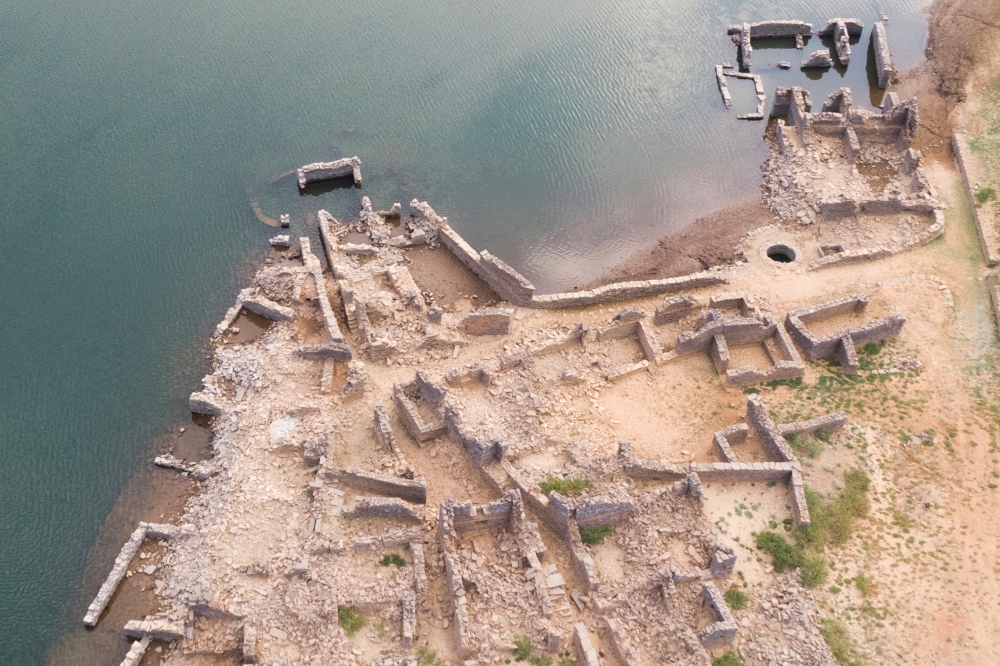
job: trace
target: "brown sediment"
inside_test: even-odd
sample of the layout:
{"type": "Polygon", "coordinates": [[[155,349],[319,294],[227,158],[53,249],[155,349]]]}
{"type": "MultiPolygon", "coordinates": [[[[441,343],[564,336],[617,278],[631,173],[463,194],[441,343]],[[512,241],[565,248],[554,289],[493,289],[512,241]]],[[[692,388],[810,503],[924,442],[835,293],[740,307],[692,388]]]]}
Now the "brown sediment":
{"type": "Polygon", "coordinates": [[[256,199],[251,198],[250,200],[251,206],[255,215],[259,221],[269,226],[276,227],[280,227],[280,222],[277,220],[269,217],[265,215],[256,199]]]}
{"type": "Polygon", "coordinates": [[[925,52],[926,59],[915,67],[900,73],[894,78],[890,87],[904,98],[918,95],[920,106],[920,124],[913,144],[931,159],[951,161],[951,136],[955,129],[963,124],[975,110],[964,103],[971,92],[974,98],[986,90],[987,83],[993,79],[1000,63],[1000,15],[995,0],[935,0],[928,10],[929,35],[925,52]]]}
{"type": "Polygon", "coordinates": [[[232,325],[229,330],[232,331],[234,327],[239,329],[238,333],[226,332],[225,343],[229,345],[244,344],[248,343],[254,340],[264,333],[271,323],[268,319],[259,315],[243,309],[232,325]]]}
{"type": "Polygon", "coordinates": [[[775,222],[775,215],[764,206],[762,197],[758,196],[729,206],[696,219],[692,224],[681,231],[663,238],[651,249],[641,250],[613,268],[608,269],[600,279],[591,284],[587,288],[611,282],[632,279],[647,279],[675,277],[689,274],[734,260],[734,252],[741,239],[749,231],[775,222]]]}
{"type": "MultiPolygon", "coordinates": [[[[155,577],[138,572],[122,582],[96,627],[92,629],[84,628],[78,621],[106,575],[121,546],[141,520],[164,523],[176,523],[183,514],[184,506],[196,489],[190,478],[175,471],[160,469],[149,464],[135,474],[112,508],[88,556],[85,572],[79,589],[70,605],[70,613],[74,621],[70,629],[50,649],[45,662],[51,666],[105,666],[121,663],[130,645],[122,630],[126,622],[160,611],[162,607],[154,592],[155,577]]],[[[207,458],[211,434],[204,419],[180,425],[156,444],[155,450],[165,452],[170,451],[191,461],[207,458]]],[[[156,565],[159,570],[165,549],[152,540],[145,542],[133,562],[143,566],[156,565]]],[[[144,666],[156,666],[161,662],[162,652],[150,647],[142,662],[144,666]]]]}
{"type": "Polygon", "coordinates": [[[417,283],[430,293],[438,304],[448,307],[463,299],[470,299],[482,305],[498,299],[497,295],[487,284],[458,261],[453,254],[442,248],[431,249],[424,245],[406,251],[406,256],[411,262],[409,269],[417,283]]]}

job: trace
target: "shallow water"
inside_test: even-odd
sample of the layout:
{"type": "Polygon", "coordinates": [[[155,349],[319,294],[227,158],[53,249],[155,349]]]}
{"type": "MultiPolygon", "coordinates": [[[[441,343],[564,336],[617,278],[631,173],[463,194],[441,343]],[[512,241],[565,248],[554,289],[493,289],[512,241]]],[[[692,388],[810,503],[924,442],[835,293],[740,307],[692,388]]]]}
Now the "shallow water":
{"type": "MultiPolygon", "coordinates": [[[[105,518],[136,471],[147,462],[155,439],[186,418],[185,402],[203,370],[206,339],[266,251],[266,238],[278,231],[260,221],[291,213],[293,234],[314,234],[316,207],[343,217],[356,215],[363,192],[378,209],[416,197],[428,201],[474,244],[508,260],[544,290],[572,287],[696,216],[757,193],[764,124],[735,120],[752,102],[750,92],[733,81],[734,109],[724,110],[712,72],[715,62],[736,62],[736,48],[724,33],[728,23],[786,16],[821,24],[832,15],[857,16],[869,25],[884,9],[894,58],[902,69],[920,60],[926,30],[916,1],[742,3],[735,0],[578,0],[445,3],[193,0],[164,3],[105,0],[8,0],[0,9],[0,225],[10,243],[0,274],[4,351],[0,358],[0,637],[0,661],[36,665],[65,626],[77,623],[98,582],[83,578],[89,552],[93,571],[101,571],[120,544],[94,544],[105,518]],[[289,170],[305,162],[355,155],[362,158],[365,188],[322,187],[300,196],[289,170]]],[[[804,52],[755,46],[754,62],[770,97],[776,84],[807,84],[817,103],[842,83],[852,86],[857,103],[866,99],[867,29],[849,69],[810,80],[795,68],[783,73],[767,63],[799,62],[818,46],[814,38],[804,52]]],[[[131,525],[104,534],[128,534],[131,525]]]]}

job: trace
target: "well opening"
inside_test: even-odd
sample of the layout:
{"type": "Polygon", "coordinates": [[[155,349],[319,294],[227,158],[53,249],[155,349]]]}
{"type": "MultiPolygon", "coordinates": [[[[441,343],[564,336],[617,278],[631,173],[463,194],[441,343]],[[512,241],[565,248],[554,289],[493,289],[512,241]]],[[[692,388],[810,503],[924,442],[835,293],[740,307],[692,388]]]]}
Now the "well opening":
{"type": "Polygon", "coordinates": [[[767,257],[773,261],[781,263],[793,263],[796,259],[796,253],[794,249],[786,245],[778,244],[767,248],[766,253],[767,257]]]}

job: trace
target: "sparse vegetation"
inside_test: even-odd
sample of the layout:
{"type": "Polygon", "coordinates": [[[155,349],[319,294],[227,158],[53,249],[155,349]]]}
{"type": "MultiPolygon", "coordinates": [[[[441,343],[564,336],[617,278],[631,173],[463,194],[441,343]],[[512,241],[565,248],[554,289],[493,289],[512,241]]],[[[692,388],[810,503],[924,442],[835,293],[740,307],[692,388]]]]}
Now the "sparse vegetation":
{"type": "Polygon", "coordinates": [[[365,626],[366,621],[355,605],[350,606],[338,606],[338,622],[348,636],[353,637],[359,630],[365,626]]]}
{"type": "Polygon", "coordinates": [[[805,587],[814,588],[818,587],[828,580],[829,572],[825,558],[818,556],[810,557],[806,555],[800,567],[800,578],[805,587]]]}
{"type": "Polygon", "coordinates": [[[811,523],[809,527],[800,528],[795,531],[796,538],[807,547],[818,548],[827,543],[837,545],[845,543],[852,536],[857,519],[867,516],[870,509],[870,504],[867,494],[870,484],[870,477],[861,469],[853,469],[845,472],[845,486],[838,497],[831,501],[825,500],[821,495],[807,486],[805,492],[811,523]]]}
{"type": "Polygon", "coordinates": [[[432,649],[426,644],[419,646],[417,654],[417,662],[419,666],[437,666],[441,663],[437,655],[437,651],[432,649]]]}
{"type": "Polygon", "coordinates": [[[592,482],[588,479],[581,477],[572,477],[564,479],[549,474],[539,485],[543,494],[546,495],[553,491],[567,497],[572,497],[580,494],[592,487],[592,482]]]}
{"type": "Polygon", "coordinates": [[[742,662],[736,652],[730,650],[721,656],[716,658],[712,662],[713,666],[742,666],[742,662]]]}
{"type": "Polygon", "coordinates": [[[831,652],[838,663],[844,666],[861,666],[862,662],[852,658],[852,646],[846,626],[837,619],[821,619],[820,631],[830,648],[831,652]]]}
{"type": "Polygon", "coordinates": [[[601,527],[579,528],[581,539],[586,545],[598,545],[603,543],[604,539],[612,533],[612,526],[599,526],[601,527]]]}
{"type": "Polygon", "coordinates": [[[533,654],[534,648],[532,640],[527,636],[523,636],[514,640],[514,645],[513,654],[515,661],[525,661],[533,654]]]}
{"type": "Polygon", "coordinates": [[[756,534],[756,544],[759,549],[771,554],[775,573],[780,573],[788,569],[799,568],[800,577],[804,585],[813,588],[823,584],[829,576],[829,571],[824,558],[820,556],[808,556],[803,549],[793,546],[787,542],[784,536],[768,531],[764,531],[756,534]]]}
{"type": "Polygon", "coordinates": [[[405,566],[406,562],[402,557],[394,553],[386,554],[378,563],[379,565],[384,567],[394,565],[398,568],[405,566]]]}
{"type": "Polygon", "coordinates": [[[872,593],[870,580],[863,571],[859,571],[854,580],[856,586],[863,597],[869,597],[872,593]]]}
{"type": "Polygon", "coordinates": [[[991,200],[996,198],[996,192],[994,188],[990,187],[985,187],[975,191],[975,196],[977,204],[982,205],[991,200]]]}
{"type": "Polygon", "coordinates": [[[756,545],[758,549],[768,553],[772,556],[774,572],[781,573],[788,569],[800,567],[804,559],[804,554],[801,550],[789,544],[785,537],[774,532],[762,531],[756,535],[756,545]]]}
{"type": "Polygon", "coordinates": [[[724,594],[724,598],[728,605],[734,610],[741,610],[745,607],[749,600],[748,594],[737,588],[733,587],[726,590],[724,594]]]}
{"type": "Polygon", "coordinates": [[[576,660],[572,658],[570,651],[562,651],[558,653],[559,659],[557,666],[577,666],[576,660]]]}
{"type": "Polygon", "coordinates": [[[816,458],[822,453],[823,447],[819,439],[805,433],[798,433],[787,437],[787,441],[795,453],[799,455],[805,455],[811,458],[816,458]]]}

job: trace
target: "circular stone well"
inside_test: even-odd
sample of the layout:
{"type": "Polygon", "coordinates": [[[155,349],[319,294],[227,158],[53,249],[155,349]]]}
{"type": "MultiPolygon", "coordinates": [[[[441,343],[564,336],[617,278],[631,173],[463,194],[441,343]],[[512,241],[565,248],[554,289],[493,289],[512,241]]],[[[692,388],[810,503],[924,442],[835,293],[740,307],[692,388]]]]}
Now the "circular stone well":
{"type": "Polygon", "coordinates": [[[797,257],[796,251],[788,245],[780,244],[776,244],[768,247],[766,251],[766,256],[773,261],[781,263],[791,263],[795,261],[797,257]]]}

